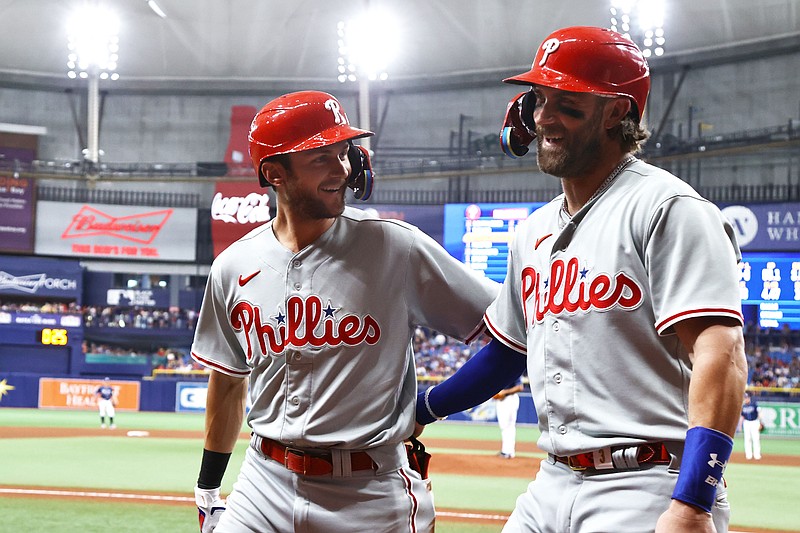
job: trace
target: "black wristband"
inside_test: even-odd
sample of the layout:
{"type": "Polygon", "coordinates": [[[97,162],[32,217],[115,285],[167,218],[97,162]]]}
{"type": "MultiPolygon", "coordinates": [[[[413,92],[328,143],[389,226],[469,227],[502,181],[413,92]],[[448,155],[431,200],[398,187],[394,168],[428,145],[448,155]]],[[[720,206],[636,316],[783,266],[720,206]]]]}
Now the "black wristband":
{"type": "Polygon", "coordinates": [[[216,452],[204,449],[203,454],[199,477],[197,484],[200,489],[211,489],[220,487],[231,453],[226,453],[216,452]]]}

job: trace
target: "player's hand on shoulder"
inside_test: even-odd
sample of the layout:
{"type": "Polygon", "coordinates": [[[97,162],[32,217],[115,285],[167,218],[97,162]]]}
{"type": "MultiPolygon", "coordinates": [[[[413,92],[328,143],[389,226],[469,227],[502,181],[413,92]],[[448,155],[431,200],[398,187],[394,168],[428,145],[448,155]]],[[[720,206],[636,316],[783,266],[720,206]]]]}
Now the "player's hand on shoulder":
{"type": "Polygon", "coordinates": [[[704,511],[703,510],[676,500],[672,500],[668,509],[660,516],[656,526],[655,533],[717,533],[712,520],[711,514],[704,511]]]}
{"type": "Polygon", "coordinates": [[[222,514],[226,508],[226,502],[220,498],[220,488],[210,489],[202,489],[195,486],[195,499],[198,510],[198,515],[200,530],[201,533],[209,533],[213,532],[222,514]]]}

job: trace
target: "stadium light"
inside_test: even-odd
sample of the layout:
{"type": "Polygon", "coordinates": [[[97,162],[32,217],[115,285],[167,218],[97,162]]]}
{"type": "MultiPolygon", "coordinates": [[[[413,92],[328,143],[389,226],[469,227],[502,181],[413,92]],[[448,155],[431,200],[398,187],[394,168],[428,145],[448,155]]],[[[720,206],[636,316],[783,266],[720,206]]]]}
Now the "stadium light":
{"type": "MultiPolygon", "coordinates": [[[[387,11],[368,6],[366,11],[356,18],[348,22],[339,21],[337,26],[338,44],[337,78],[340,83],[359,81],[359,127],[370,130],[369,111],[369,81],[384,80],[388,79],[388,66],[397,54],[398,46],[398,30],[395,24],[397,18],[387,11]]],[[[362,146],[370,149],[370,137],[361,139],[362,146]]]]}
{"type": "Polygon", "coordinates": [[[85,151],[85,158],[89,164],[88,175],[96,177],[96,166],[99,161],[99,123],[100,119],[99,90],[99,79],[116,81],[120,75],[116,72],[119,56],[118,19],[114,14],[95,3],[88,3],[77,9],[67,23],[68,43],[67,74],[70,79],[88,79],[87,120],[87,147],[85,151]]]}
{"type": "Polygon", "coordinates": [[[664,0],[610,0],[610,29],[620,33],[634,40],[641,49],[644,57],[660,56],[664,54],[666,40],[664,29],[664,15],[665,9],[664,0]]]}

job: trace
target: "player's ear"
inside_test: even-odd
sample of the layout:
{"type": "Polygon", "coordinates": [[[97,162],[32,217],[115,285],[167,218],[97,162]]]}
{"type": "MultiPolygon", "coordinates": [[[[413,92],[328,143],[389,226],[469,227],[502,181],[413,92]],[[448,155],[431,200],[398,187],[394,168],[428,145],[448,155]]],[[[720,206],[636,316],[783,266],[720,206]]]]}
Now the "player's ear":
{"type": "Polygon", "coordinates": [[[283,183],[286,173],[286,169],[279,163],[272,161],[265,160],[261,164],[260,170],[268,183],[274,187],[278,186],[283,183]]]}
{"type": "Polygon", "coordinates": [[[628,115],[632,108],[631,101],[627,98],[619,97],[613,99],[605,104],[606,119],[604,125],[607,130],[614,128],[628,115]]]}

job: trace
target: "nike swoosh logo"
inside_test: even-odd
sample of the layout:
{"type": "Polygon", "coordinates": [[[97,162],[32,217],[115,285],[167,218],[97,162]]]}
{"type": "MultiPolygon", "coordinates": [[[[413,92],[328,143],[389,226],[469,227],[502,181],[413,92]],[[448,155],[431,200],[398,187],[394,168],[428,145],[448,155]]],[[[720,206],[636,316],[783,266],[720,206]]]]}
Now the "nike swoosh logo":
{"type": "Polygon", "coordinates": [[[261,272],[261,270],[259,270],[255,272],[246,277],[242,277],[242,275],[239,275],[238,279],[238,283],[241,288],[261,272]]]}
{"type": "Polygon", "coordinates": [[[544,241],[553,235],[552,233],[541,237],[540,238],[536,240],[534,250],[538,249],[539,245],[544,241]]]}

